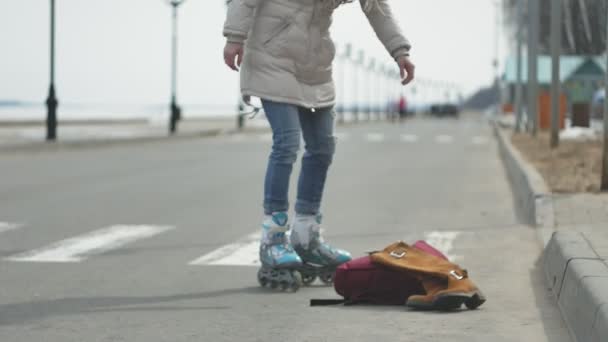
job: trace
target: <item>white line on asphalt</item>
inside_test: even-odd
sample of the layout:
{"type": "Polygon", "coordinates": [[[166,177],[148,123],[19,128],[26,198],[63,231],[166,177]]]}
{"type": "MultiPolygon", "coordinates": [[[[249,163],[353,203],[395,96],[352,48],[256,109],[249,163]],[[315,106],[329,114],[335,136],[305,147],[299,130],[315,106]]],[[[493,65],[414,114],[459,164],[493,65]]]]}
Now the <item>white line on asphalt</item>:
{"type": "Polygon", "coordinates": [[[87,234],[63,240],[45,247],[16,255],[7,258],[5,260],[21,262],[78,262],[83,260],[90,255],[99,254],[122,246],[140,239],[148,238],[175,228],[168,226],[134,225],[116,225],[91,232],[87,234]]]}
{"type": "Polygon", "coordinates": [[[482,136],[476,136],[472,138],[472,143],[476,145],[482,145],[487,143],[488,141],[486,137],[482,136]]]}
{"type": "Polygon", "coordinates": [[[462,233],[451,231],[433,231],[425,234],[425,240],[432,246],[436,248],[440,251],[447,256],[450,261],[455,261],[453,260],[461,258],[458,256],[454,256],[450,255],[451,249],[452,251],[454,240],[462,233]]]}
{"type": "Polygon", "coordinates": [[[452,136],[448,135],[438,135],[440,136],[436,136],[435,140],[437,143],[446,144],[454,142],[452,141],[454,140],[452,136]]]}
{"type": "Polygon", "coordinates": [[[234,134],[230,136],[230,141],[235,142],[241,142],[245,140],[245,136],[242,134],[234,134]]]}
{"type": "Polygon", "coordinates": [[[418,141],[418,137],[417,135],[409,134],[401,134],[400,138],[402,142],[413,143],[418,141]]]}
{"type": "Polygon", "coordinates": [[[370,142],[380,142],[384,141],[385,137],[384,134],[380,133],[369,133],[367,134],[366,135],[366,139],[370,142]]]}
{"type": "Polygon", "coordinates": [[[339,141],[343,141],[348,140],[350,134],[342,132],[337,132],[333,134],[337,139],[339,141]]]}
{"type": "Polygon", "coordinates": [[[18,229],[22,227],[22,225],[20,224],[5,222],[0,222],[0,233],[18,229]]]}
{"type": "Polygon", "coordinates": [[[221,247],[190,262],[189,265],[210,265],[233,266],[260,266],[259,258],[260,232],[255,232],[236,242],[221,247]]]}
{"type": "Polygon", "coordinates": [[[261,134],[259,137],[260,140],[263,141],[267,141],[265,142],[272,141],[272,133],[264,133],[266,134],[261,134]]]}

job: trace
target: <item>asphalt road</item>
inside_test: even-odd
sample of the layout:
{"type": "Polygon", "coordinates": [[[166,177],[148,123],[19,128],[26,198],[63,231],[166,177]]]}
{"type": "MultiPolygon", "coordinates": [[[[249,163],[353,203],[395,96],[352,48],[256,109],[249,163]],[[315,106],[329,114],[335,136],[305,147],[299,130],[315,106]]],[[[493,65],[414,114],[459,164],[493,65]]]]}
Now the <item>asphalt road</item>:
{"type": "Polygon", "coordinates": [[[569,341],[567,331],[549,293],[545,289],[539,267],[540,246],[533,229],[520,223],[489,125],[473,115],[456,120],[413,119],[402,124],[370,123],[338,127],[338,151],[329,176],[324,206],[326,240],[359,256],[398,240],[428,239],[463,266],[489,299],[479,310],[451,313],[415,312],[402,307],[308,307],[311,298],[337,298],[332,288],[317,284],[294,293],[281,293],[259,288],[256,279],[255,240],[261,218],[262,180],[270,144],[270,134],[260,133],[230,135],[210,138],[0,155],[0,342],[25,341],[373,341],[569,341]]]}

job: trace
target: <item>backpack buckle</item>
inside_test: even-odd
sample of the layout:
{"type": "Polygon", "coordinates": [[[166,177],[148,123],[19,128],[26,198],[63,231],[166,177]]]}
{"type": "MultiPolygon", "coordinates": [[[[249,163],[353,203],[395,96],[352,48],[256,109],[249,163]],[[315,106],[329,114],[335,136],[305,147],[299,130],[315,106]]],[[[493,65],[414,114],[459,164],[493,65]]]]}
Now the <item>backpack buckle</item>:
{"type": "Polygon", "coordinates": [[[404,251],[400,253],[396,252],[397,251],[392,251],[390,254],[390,256],[394,257],[399,259],[406,255],[406,252],[404,251]]]}
{"type": "Polygon", "coordinates": [[[449,272],[449,274],[458,280],[460,280],[464,279],[464,276],[459,274],[457,274],[459,273],[455,271],[457,270],[453,270],[449,272]]]}

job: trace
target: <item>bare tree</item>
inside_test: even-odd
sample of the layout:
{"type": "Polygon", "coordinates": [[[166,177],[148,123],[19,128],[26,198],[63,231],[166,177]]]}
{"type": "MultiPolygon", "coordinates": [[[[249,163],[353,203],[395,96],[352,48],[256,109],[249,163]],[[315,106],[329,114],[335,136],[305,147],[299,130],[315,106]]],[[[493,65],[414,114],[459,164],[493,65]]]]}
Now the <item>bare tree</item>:
{"type": "MultiPolygon", "coordinates": [[[[594,55],[602,54],[606,49],[606,34],[605,26],[608,19],[608,1],[604,0],[564,0],[562,45],[564,53],[571,54],[594,55]]],[[[540,0],[540,44],[539,49],[540,53],[547,54],[550,52],[550,16],[551,0],[540,0]]],[[[516,1],[528,1],[526,0],[504,0],[505,24],[506,28],[511,32],[512,41],[515,41],[515,34],[517,27],[517,22],[515,19],[517,14],[516,1]]],[[[522,15],[527,16],[527,11],[522,15]]],[[[522,39],[526,39],[525,33],[522,39]]]]}

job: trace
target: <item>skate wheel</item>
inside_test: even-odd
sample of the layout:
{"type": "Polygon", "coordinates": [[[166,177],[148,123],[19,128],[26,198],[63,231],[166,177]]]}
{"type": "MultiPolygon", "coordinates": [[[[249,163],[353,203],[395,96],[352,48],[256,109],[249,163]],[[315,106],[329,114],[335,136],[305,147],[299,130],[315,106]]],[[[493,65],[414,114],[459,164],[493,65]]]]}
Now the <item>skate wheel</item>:
{"type": "Polygon", "coordinates": [[[268,279],[263,275],[263,271],[260,269],[258,272],[257,276],[258,282],[261,287],[266,287],[268,283],[268,279]]]}
{"type": "Polygon", "coordinates": [[[290,287],[289,283],[285,281],[281,281],[279,284],[279,287],[281,291],[287,291],[290,287]]]}
{"type": "Polygon", "coordinates": [[[301,286],[303,282],[302,276],[299,272],[295,271],[293,271],[291,272],[293,281],[291,284],[290,289],[293,293],[294,292],[298,291],[301,286]]]}
{"type": "Polygon", "coordinates": [[[302,275],[301,276],[303,285],[308,286],[312,284],[316,279],[317,278],[316,274],[312,273],[302,273],[302,275]]]}
{"type": "Polygon", "coordinates": [[[329,285],[333,283],[333,272],[324,272],[319,275],[319,278],[324,284],[329,285]]]}

